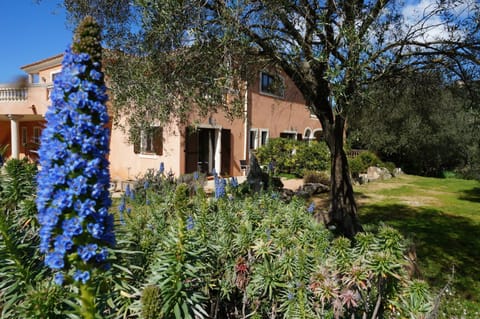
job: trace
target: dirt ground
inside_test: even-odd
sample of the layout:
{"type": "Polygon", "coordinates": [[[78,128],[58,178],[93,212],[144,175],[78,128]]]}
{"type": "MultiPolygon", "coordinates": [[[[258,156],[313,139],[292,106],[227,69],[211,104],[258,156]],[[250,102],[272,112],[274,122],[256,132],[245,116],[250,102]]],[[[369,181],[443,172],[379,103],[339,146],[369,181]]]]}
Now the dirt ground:
{"type": "Polygon", "coordinates": [[[303,185],[303,179],[290,179],[282,178],[281,180],[284,186],[284,188],[293,190],[294,191],[295,191],[300,187],[303,185]]]}

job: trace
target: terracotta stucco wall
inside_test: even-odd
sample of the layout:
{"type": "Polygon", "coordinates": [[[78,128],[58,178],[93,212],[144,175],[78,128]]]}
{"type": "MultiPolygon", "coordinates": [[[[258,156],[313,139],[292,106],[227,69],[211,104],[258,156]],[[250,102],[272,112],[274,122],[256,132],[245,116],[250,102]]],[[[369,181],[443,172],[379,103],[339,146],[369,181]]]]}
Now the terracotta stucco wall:
{"type": "Polygon", "coordinates": [[[163,162],[167,172],[171,170],[177,177],[181,172],[180,158],[178,150],[180,149],[180,135],[177,128],[173,125],[170,127],[165,127],[163,133],[164,140],[163,143],[163,155],[137,154],[134,153],[134,146],[128,140],[127,134],[121,129],[117,127],[113,127],[111,132],[110,151],[109,159],[110,161],[110,172],[112,180],[122,180],[133,179],[138,176],[146,173],[148,169],[158,170],[161,162],[163,162]]]}

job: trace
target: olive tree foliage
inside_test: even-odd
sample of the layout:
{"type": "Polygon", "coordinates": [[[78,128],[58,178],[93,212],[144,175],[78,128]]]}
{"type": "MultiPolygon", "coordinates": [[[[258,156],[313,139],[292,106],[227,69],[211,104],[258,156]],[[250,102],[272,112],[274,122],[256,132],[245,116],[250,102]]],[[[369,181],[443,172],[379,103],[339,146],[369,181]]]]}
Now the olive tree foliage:
{"type": "Polygon", "coordinates": [[[221,109],[228,110],[229,114],[237,115],[245,95],[243,82],[252,83],[252,77],[261,68],[278,69],[291,78],[303,95],[308,106],[321,122],[331,154],[331,172],[332,178],[330,219],[340,232],[350,237],[362,229],[357,217],[357,211],[344,148],[344,132],[347,119],[360,104],[365,89],[372,83],[408,68],[438,67],[447,70],[450,75],[468,80],[479,61],[479,5],[474,0],[416,1],[410,2],[391,0],[269,0],[265,1],[243,0],[152,0],[120,1],[121,9],[116,12],[111,0],[66,0],[64,4],[73,17],[91,14],[107,26],[105,35],[112,55],[105,63],[113,92],[115,110],[128,118],[130,125],[149,120],[185,119],[194,111],[203,114],[221,109]],[[127,28],[117,26],[125,33],[119,37],[108,28],[124,21],[130,23],[127,28]]]}
{"type": "Polygon", "coordinates": [[[400,78],[389,78],[369,86],[369,95],[361,109],[357,112],[350,123],[348,135],[352,147],[369,149],[381,156],[383,160],[392,161],[408,173],[431,176],[441,176],[444,171],[456,169],[471,177],[474,171],[479,145],[480,114],[473,105],[476,101],[471,99],[471,91],[461,83],[449,83],[443,78],[441,73],[428,70],[404,75],[400,78]]]}

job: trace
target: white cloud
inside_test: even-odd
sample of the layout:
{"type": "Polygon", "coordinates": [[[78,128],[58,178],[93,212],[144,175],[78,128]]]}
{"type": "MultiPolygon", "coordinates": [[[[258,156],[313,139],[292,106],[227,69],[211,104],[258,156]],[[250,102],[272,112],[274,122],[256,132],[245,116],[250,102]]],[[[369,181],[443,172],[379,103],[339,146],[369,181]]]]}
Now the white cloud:
{"type": "MultiPolygon", "coordinates": [[[[446,22],[440,13],[438,2],[437,0],[414,0],[414,1],[406,4],[403,9],[402,13],[404,20],[404,24],[405,30],[422,30],[414,34],[415,40],[428,42],[426,41],[444,40],[453,36],[458,39],[462,37],[463,33],[460,31],[456,31],[452,34],[446,22]]],[[[451,1],[447,11],[459,19],[464,19],[472,12],[473,7],[478,5],[475,0],[465,0],[461,1],[451,1]]]]}

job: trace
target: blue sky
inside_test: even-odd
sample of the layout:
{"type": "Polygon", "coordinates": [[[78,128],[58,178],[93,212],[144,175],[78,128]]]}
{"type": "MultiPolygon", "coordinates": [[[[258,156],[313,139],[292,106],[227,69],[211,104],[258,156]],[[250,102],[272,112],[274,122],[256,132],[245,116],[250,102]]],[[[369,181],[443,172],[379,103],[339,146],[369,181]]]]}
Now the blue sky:
{"type": "Polygon", "coordinates": [[[34,0],[0,0],[0,83],[7,83],[13,81],[19,76],[25,74],[20,67],[49,57],[64,52],[68,45],[72,40],[72,31],[67,28],[65,10],[58,6],[57,0],[42,0],[39,4],[34,0]]]}

